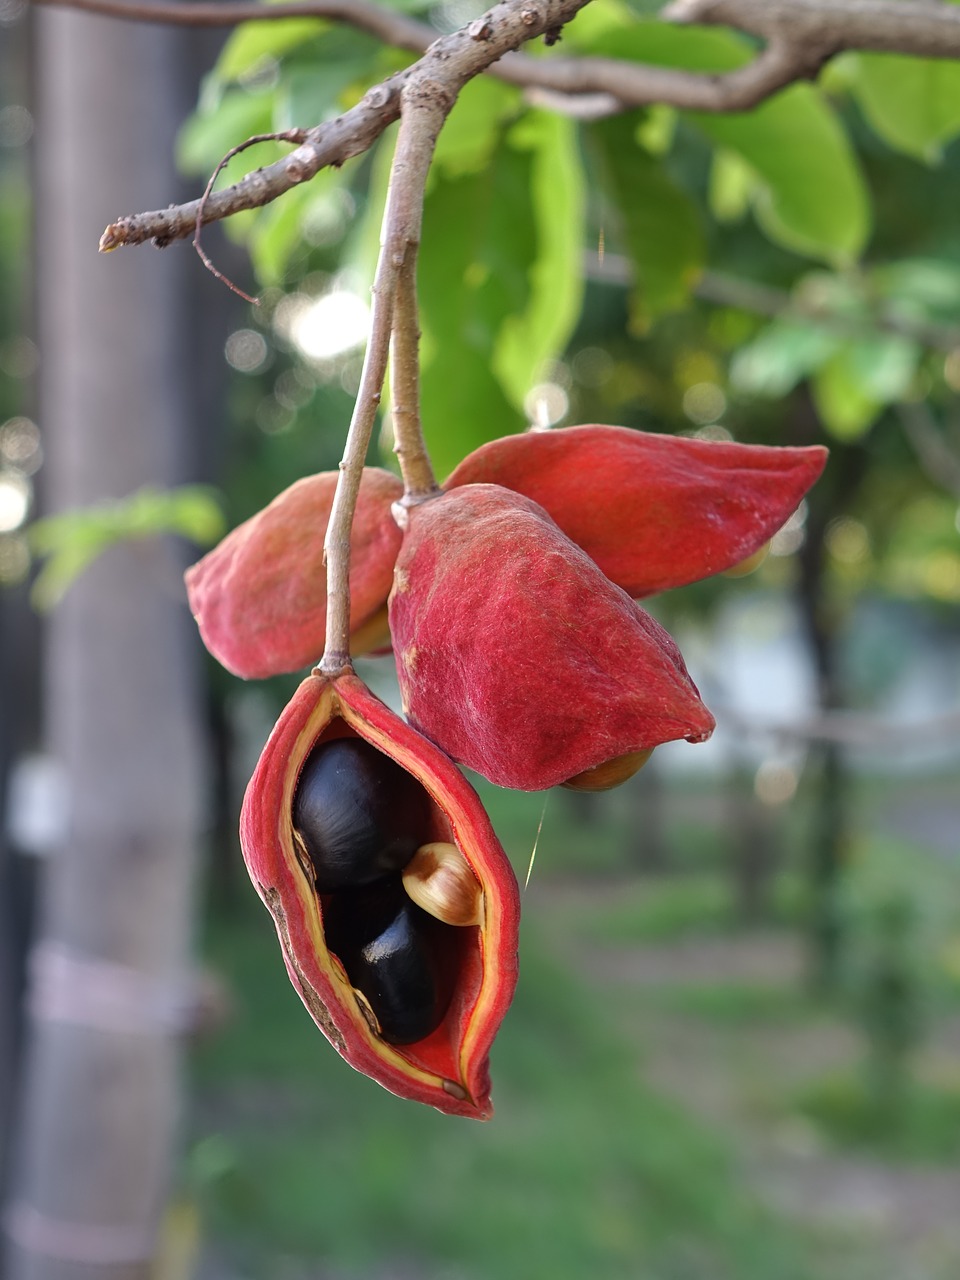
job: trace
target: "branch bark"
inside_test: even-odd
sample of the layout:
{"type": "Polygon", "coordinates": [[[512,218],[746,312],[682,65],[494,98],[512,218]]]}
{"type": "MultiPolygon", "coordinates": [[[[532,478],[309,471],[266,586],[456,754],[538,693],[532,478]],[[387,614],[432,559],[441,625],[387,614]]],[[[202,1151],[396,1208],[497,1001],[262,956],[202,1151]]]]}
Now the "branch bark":
{"type": "MultiPolygon", "coordinates": [[[[463,85],[527,41],[562,28],[590,0],[505,0],[493,12],[465,28],[433,41],[420,61],[374,86],[356,106],[335,120],[308,130],[307,140],[288,156],[247,176],[238,183],[212,195],[203,208],[203,223],[209,223],[241,210],[263,206],[329,165],[337,166],[367,150],[400,113],[400,95],[410,79],[434,80],[443,85],[456,84],[455,94],[463,85]]],[[[124,217],[107,227],[100,240],[101,252],[151,240],[160,248],[194,231],[201,202],[194,201],[167,209],[124,217]]],[[[115,0],[78,0],[79,4],[110,3],[115,0]]],[[[141,8],[124,16],[143,17],[141,8]]],[[[275,6],[264,7],[263,16],[269,16],[275,6]]],[[[338,7],[352,13],[352,5],[338,7]]]]}
{"type": "MultiPolygon", "coordinates": [[[[309,129],[306,142],[286,158],[253,173],[210,198],[203,211],[205,223],[266,204],[329,165],[339,165],[367,150],[398,116],[400,93],[411,75],[449,62],[468,79],[486,71],[574,114],[598,115],[655,103],[713,113],[748,110],[796,80],[813,78],[828,59],[845,50],[893,51],[925,57],[960,58],[960,7],[946,2],[891,0],[673,0],[660,16],[673,23],[726,24],[767,42],[752,63],[726,74],[706,74],[598,57],[533,58],[515,51],[527,40],[562,27],[590,0],[511,0],[457,33],[437,38],[431,27],[363,0],[308,0],[303,4],[258,5],[246,0],[180,5],[164,0],[152,5],[133,0],[34,0],[130,20],[226,26],[251,18],[266,20],[311,16],[350,24],[400,48],[424,54],[420,61],[371,89],[361,103],[337,119],[309,129]]],[[[120,218],[104,231],[101,251],[152,240],[161,247],[192,232],[200,205],[193,203],[120,218]]]]}
{"type": "Polygon", "coordinates": [[[769,40],[786,38],[795,46],[818,46],[829,56],[844,50],[864,50],[900,53],[933,58],[954,58],[960,56],[960,12],[955,5],[932,0],[826,0],[674,0],[660,14],[665,20],[682,24],[728,25],[769,40]]]}
{"type": "Polygon", "coordinates": [[[405,486],[403,505],[412,506],[438,493],[439,489],[423,436],[420,408],[419,317],[416,283],[416,268],[419,243],[411,241],[397,279],[395,310],[390,359],[393,432],[395,440],[394,450],[397,455],[405,486]]]}

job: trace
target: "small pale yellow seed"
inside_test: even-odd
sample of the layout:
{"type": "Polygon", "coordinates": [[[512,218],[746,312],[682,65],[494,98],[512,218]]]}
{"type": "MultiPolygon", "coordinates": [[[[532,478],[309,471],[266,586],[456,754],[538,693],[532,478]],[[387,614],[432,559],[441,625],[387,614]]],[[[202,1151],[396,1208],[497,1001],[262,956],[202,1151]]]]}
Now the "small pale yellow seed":
{"type": "Polygon", "coordinates": [[[586,770],[563,783],[564,788],[583,791],[605,791],[619,785],[635,774],[645,764],[652,754],[652,748],[616,757],[586,770]]]}
{"type": "Polygon", "coordinates": [[[403,884],[407,893],[421,908],[445,923],[458,926],[479,925],[483,917],[483,891],[468,863],[456,846],[445,842],[431,842],[420,847],[403,872],[403,884]]]}
{"type": "Polygon", "coordinates": [[[763,545],[755,552],[744,560],[724,571],[721,576],[732,578],[744,577],[755,571],[766,560],[770,547],[770,542],[763,545]]]}

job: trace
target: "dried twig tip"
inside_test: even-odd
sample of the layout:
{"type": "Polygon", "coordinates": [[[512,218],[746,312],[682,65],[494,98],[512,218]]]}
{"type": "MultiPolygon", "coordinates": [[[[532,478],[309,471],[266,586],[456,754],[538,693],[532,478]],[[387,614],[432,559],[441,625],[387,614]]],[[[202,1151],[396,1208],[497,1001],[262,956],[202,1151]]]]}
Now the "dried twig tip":
{"type": "Polygon", "coordinates": [[[118,224],[110,224],[103,232],[99,242],[98,249],[100,253],[106,253],[114,250],[122,245],[124,241],[119,229],[118,224]]]}

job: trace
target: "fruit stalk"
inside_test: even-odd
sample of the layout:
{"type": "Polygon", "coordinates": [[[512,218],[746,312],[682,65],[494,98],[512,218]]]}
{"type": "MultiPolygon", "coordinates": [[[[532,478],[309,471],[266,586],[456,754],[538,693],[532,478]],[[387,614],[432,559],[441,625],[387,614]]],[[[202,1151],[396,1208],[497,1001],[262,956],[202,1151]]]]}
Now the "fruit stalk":
{"type": "Polygon", "coordinates": [[[419,242],[410,242],[398,276],[390,359],[391,365],[392,417],[396,452],[404,482],[403,507],[410,507],[440,492],[423,436],[420,411],[419,320],[416,285],[416,271],[419,242]]]}
{"type": "Polygon", "coordinates": [[[384,381],[397,302],[398,283],[409,254],[413,262],[420,236],[425,185],[438,133],[455,99],[443,88],[431,80],[422,85],[415,77],[406,84],[402,97],[401,118],[381,233],[381,247],[372,291],[371,328],[357,397],[351,421],[324,544],[327,573],[328,600],[325,649],[318,669],[331,677],[352,669],[349,652],[350,618],[350,533],[364,465],[384,381]]]}

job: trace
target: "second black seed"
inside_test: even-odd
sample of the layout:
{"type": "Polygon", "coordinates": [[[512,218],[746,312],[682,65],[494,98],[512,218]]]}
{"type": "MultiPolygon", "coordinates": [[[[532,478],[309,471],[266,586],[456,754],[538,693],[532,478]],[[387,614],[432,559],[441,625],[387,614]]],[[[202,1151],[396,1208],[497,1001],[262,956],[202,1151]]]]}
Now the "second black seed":
{"type": "Polygon", "coordinates": [[[406,895],[399,877],[391,877],[366,888],[334,895],[329,901],[324,915],[327,946],[341,961],[353,986],[363,994],[377,1018],[384,1039],[395,1044],[411,1044],[423,1039],[441,1024],[451,999],[455,966],[449,963],[449,945],[457,933],[422,910],[406,895]]]}

